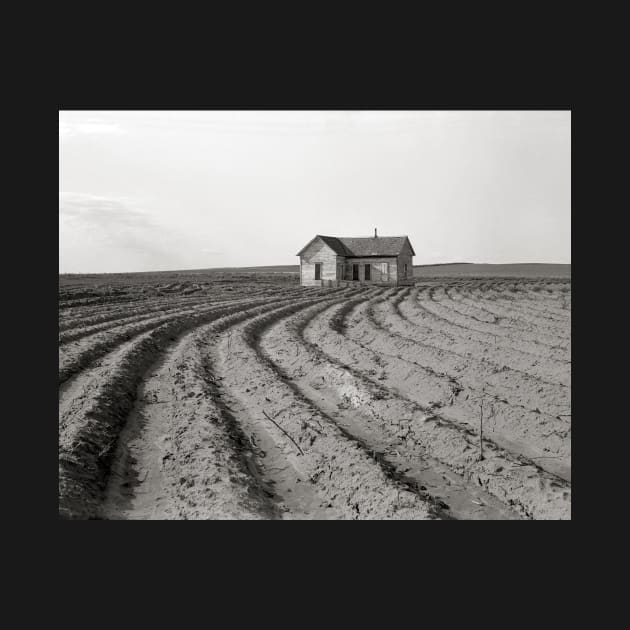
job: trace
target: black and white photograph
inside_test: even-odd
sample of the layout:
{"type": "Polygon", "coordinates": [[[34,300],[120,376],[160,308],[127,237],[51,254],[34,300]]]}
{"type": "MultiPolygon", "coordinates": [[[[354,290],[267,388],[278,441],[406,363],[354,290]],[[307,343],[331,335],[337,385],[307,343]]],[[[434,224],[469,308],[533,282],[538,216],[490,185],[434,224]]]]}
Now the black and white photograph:
{"type": "Polygon", "coordinates": [[[69,109],[59,109],[58,457],[58,517],[65,520],[571,520],[571,109],[69,109]]]}

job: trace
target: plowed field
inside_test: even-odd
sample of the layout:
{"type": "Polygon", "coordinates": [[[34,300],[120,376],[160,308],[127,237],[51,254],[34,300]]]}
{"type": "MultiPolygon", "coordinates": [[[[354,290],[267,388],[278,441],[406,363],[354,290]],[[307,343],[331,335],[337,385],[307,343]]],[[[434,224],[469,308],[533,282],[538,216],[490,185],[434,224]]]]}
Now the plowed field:
{"type": "Polygon", "coordinates": [[[264,282],[246,274],[209,281],[188,277],[169,283],[157,276],[103,287],[59,281],[59,514],[65,519],[571,519],[571,283],[563,278],[433,278],[409,287],[300,288],[291,275],[264,282]]]}

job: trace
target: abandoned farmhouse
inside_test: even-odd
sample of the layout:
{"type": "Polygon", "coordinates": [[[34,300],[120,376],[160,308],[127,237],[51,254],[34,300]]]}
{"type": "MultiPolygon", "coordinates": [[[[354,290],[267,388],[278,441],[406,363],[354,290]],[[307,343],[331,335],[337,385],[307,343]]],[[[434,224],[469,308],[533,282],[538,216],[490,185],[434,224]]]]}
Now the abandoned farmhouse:
{"type": "Polygon", "coordinates": [[[407,236],[379,237],[375,229],[374,237],[337,237],[317,235],[298,252],[300,259],[300,285],[305,286],[342,286],[353,283],[398,285],[413,284],[413,272],[412,259],[415,253],[407,236]]]}

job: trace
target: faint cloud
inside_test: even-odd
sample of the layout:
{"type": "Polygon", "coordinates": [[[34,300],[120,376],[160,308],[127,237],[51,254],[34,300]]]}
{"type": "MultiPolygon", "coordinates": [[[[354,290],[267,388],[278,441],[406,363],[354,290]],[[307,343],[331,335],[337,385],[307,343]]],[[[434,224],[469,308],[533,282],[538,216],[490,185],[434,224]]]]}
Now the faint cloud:
{"type": "Polygon", "coordinates": [[[180,248],[171,229],[156,223],[150,215],[136,207],[132,199],[125,197],[106,197],[83,193],[63,192],[59,195],[60,218],[64,231],[71,230],[77,234],[104,245],[114,253],[122,251],[131,252],[151,264],[178,264],[180,248]]]}
{"type": "Polygon", "coordinates": [[[125,197],[106,197],[83,193],[61,192],[59,196],[59,202],[60,214],[65,217],[78,219],[96,225],[104,226],[114,224],[118,227],[125,226],[138,226],[147,227],[151,225],[151,218],[145,213],[130,206],[130,199],[125,197]]]}
{"type": "Polygon", "coordinates": [[[115,134],[119,135],[125,133],[122,127],[117,123],[109,122],[96,118],[89,118],[85,120],[73,121],[63,120],[59,119],[59,136],[64,137],[75,136],[81,134],[115,134]]]}

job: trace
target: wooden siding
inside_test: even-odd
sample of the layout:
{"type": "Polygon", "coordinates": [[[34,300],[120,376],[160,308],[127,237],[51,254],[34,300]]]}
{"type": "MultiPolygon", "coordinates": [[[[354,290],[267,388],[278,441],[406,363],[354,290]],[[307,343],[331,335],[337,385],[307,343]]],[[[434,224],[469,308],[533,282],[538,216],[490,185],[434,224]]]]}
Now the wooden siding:
{"type": "Polygon", "coordinates": [[[322,241],[318,239],[311,243],[300,257],[301,286],[322,286],[322,281],[333,280],[337,280],[337,264],[343,262],[343,257],[339,256],[328,246],[322,241]],[[315,280],[315,263],[322,263],[321,274],[321,280],[315,280]]]}
{"type": "Polygon", "coordinates": [[[407,241],[399,256],[357,257],[346,257],[339,255],[322,240],[318,238],[308,245],[300,256],[300,285],[305,286],[339,286],[339,283],[385,284],[392,285],[413,284],[413,259],[412,250],[407,241]],[[315,263],[321,263],[321,280],[315,280],[315,263]],[[359,264],[359,276],[357,281],[353,281],[353,264],[359,264]],[[365,264],[370,265],[371,272],[369,281],[365,279],[365,264]],[[387,273],[383,274],[381,268],[382,264],[387,264],[387,273]],[[407,263],[407,274],[405,278],[404,267],[407,263]]]}
{"type": "Polygon", "coordinates": [[[359,264],[359,281],[367,283],[380,283],[397,284],[398,271],[395,257],[379,257],[351,258],[349,257],[345,259],[343,280],[352,280],[353,276],[352,264],[359,264]],[[365,265],[369,263],[371,270],[371,280],[365,280],[365,265]],[[384,275],[381,269],[382,264],[388,264],[388,273],[384,275]]]}
{"type": "Polygon", "coordinates": [[[412,249],[407,241],[398,257],[397,262],[399,284],[411,282],[413,278],[413,262],[412,249]],[[404,267],[407,263],[407,274],[406,277],[404,267]]]}

